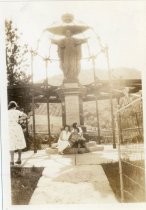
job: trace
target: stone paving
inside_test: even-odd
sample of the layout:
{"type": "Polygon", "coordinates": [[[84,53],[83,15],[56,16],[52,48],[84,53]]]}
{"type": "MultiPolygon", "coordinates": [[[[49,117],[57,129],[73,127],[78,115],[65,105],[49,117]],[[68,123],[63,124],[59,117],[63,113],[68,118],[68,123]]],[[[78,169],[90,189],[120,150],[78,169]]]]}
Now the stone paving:
{"type": "Polygon", "coordinates": [[[104,150],[90,153],[82,154],[69,155],[47,154],[43,149],[34,154],[30,151],[23,154],[23,167],[30,167],[34,166],[39,167],[44,167],[43,171],[42,176],[39,180],[36,188],[32,196],[29,205],[38,204],[83,204],[112,203],[117,203],[115,196],[110,186],[107,178],[102,168],[101,164],[109,162],[117,161],[118,157],[116,149],[112,149],[112,145],[108,146],[104,146],[104,150]]]}

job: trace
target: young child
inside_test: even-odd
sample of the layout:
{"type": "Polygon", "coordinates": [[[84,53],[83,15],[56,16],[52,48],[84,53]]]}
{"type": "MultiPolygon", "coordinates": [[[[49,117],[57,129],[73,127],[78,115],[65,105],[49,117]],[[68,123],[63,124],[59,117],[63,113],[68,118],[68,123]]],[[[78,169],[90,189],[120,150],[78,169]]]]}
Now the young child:
{"type": "Polygon", "coordinates": [[[69,138],[70,145],[71,147],[77,145],[80,138],[79,129],[78,128],[74,128],[74,129],[69,138]]]}
{"type": "Polygon", "coordinates": [[[80,153],[80,150],[79,152],[80,147],[85,148],[86,148],[87,152],[88,151],[86,147],[85,141],[84,137],[83,139],[82,137],[79,132],[80,132],[79,129],[80,128],[74,128],[74,129],[69,138],[69,142],[71,147],[77,147],[78,149],[78,153],[80,153]]]}

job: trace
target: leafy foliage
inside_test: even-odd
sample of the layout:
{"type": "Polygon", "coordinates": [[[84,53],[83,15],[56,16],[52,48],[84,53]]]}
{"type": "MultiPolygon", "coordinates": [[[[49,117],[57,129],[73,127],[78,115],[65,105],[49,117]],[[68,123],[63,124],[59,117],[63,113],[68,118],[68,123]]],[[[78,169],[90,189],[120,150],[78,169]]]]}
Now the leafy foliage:
{"type": "Polygon", "coordinates": [[[26,75],[25,71],[28,66],[27,62],[28,50],[28,46],[25,44],[21,43],[20,35],[21,35],[18,31],[18,29],[14,27],[13,22],[10,20],[6,20],[5,23],[6,41],[6,61],[8,80],[8,85],[20,85],[28,83],[30,79],[30,77],[26,75]]]}

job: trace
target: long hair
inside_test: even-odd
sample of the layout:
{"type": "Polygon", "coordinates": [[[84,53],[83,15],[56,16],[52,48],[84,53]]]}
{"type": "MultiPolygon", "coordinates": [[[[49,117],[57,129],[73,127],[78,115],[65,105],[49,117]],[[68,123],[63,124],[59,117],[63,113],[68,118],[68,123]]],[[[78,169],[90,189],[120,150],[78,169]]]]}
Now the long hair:
{"type": "Polygon", "coordinates": [[[75,128],[77,128],[77,123],[75,123],[77,122],[73,123],[72,127],[75,128]]]}

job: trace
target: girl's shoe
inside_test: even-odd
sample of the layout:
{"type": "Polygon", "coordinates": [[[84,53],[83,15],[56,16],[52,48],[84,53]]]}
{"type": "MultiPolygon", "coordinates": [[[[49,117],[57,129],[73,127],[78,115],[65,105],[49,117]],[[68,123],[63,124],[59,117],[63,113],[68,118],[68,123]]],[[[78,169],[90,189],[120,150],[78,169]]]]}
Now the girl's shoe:
{"type": "Polygon", "coordinates": [[[61,155],[65,154],[63,152],[59,152],[60,156],[61,155]]]}
{"type": "Polygon", "coordinates": [[[14,166],[14,162],[10,162],[10,166],[14,166]]]}
{"type": "Polygon", "coordinates": [[[14,163],[18,164],[21,164],[21,160],[19,160],[14,163]]]}

